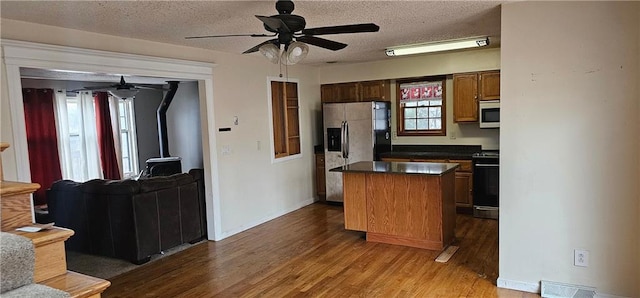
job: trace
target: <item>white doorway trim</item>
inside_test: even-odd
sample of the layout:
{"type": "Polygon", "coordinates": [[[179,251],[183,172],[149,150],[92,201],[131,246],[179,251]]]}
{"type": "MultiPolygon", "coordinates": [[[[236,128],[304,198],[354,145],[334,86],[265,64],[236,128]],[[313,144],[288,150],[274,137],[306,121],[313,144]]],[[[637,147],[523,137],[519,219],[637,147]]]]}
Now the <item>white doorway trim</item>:
{"type": "MultiPolygon", "coordinates": [[[[52,70],[62,70],[172,78],[188,80],[198,80],[199,89],[204,171],[205,171],[206,207],[208,240],[221,240],[221,228],[219,180],[215,133],[213,86],[213,68],[215,64],[202,62],[93,50],[3,39],[0,42],[3,49],[3,57],[6,68],[9,107],[12,115],[24,115],[20,70],[21,67],[37,68],[52,70]]],[[[25,121],[24,117],[11,117],[13,137],[10,141],[14,149],[16,165],[16,174],[19,181],[30,182],[31,178],[28,156],[25,121]]]]}

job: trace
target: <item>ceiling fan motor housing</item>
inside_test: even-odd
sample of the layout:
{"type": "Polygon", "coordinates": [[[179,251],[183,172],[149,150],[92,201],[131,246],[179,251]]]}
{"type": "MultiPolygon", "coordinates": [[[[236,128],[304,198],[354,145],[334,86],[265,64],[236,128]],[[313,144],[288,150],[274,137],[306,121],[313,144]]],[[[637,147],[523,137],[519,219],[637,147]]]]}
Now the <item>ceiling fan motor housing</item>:
{"type": "Polygon", "coordinates": [[[276,10],[281,14],[291,14],[293,11],[295,6],[293,2],[290,0],[278,0],[276,3],[276,10]]]}

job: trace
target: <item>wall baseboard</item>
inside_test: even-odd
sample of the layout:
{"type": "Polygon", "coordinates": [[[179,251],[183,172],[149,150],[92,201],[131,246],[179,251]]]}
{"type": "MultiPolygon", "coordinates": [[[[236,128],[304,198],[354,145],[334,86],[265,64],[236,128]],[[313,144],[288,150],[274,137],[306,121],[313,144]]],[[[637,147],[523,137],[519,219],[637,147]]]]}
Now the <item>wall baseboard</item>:
{"type": "MultiPolygon", "coordinates": [[[[501,278],[499,277],[497,280],[497,287],[502,288],[527,292],[540,294],[541,290],[541,286],[539,282],[537,283],[518,281],[501,278]]],[[[619,296],[610,294],[602,293],[596,293],[595,297],[600,298],[630,298],[625,296],[619,296]]]]}
{"type": "Polygon", "coordinates": [[[497,287],[527,292],[534,293],[540,293],[541,289],[540,283],[538,282],[535,283],[519,281],[511,280],[498,277],[497,282],[497,287]]]}
{"type": "Polygon", "coordinates": [[[226,238],[252,228],[286,214],[292,212],[301,208],[309,205],[315,202],[314,198],[310,198],[299,202],[295,204],[287,207],[274,213],[268,215],[262,218],[241,226],[235,229],[230,230],[222,232],[221,237],[215,241],[222,240],[226,238]]]}

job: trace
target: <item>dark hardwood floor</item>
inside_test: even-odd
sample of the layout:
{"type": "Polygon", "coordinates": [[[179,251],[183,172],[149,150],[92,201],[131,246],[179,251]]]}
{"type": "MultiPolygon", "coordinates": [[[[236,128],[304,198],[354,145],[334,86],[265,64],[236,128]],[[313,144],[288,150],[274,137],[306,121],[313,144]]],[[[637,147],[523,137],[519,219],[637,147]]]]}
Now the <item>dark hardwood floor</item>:
{"type": "Polygon", "coordinates": [[[495,285],[498,273],[497,221],[474,218],[468,215],[457,215],[456,243],[460,248],[446,264],[433,261],[440,252],[407,247],[366,242],[363,233],[344,230],[342,207],[316,203],[261,225],[218,242],[205,242],[171,256],[146,265],[112,279],[112,284],[103,295],[107,297],[335,297],[539,297],[538,295],[503,289],[498,289],[495,285]]]}

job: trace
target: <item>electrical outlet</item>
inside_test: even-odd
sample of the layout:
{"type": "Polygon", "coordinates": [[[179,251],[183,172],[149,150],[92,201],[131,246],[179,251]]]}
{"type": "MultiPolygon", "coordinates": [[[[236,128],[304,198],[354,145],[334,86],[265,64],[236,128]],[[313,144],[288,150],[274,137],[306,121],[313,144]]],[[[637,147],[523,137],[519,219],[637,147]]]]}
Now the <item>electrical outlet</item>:
{"type": "Polygon", "coordinates": [[[574,265],[577,266],[584,267],[588,267],[589,263],[589,251],[585,250],[575,249],[574,252],[574,265]]]}

